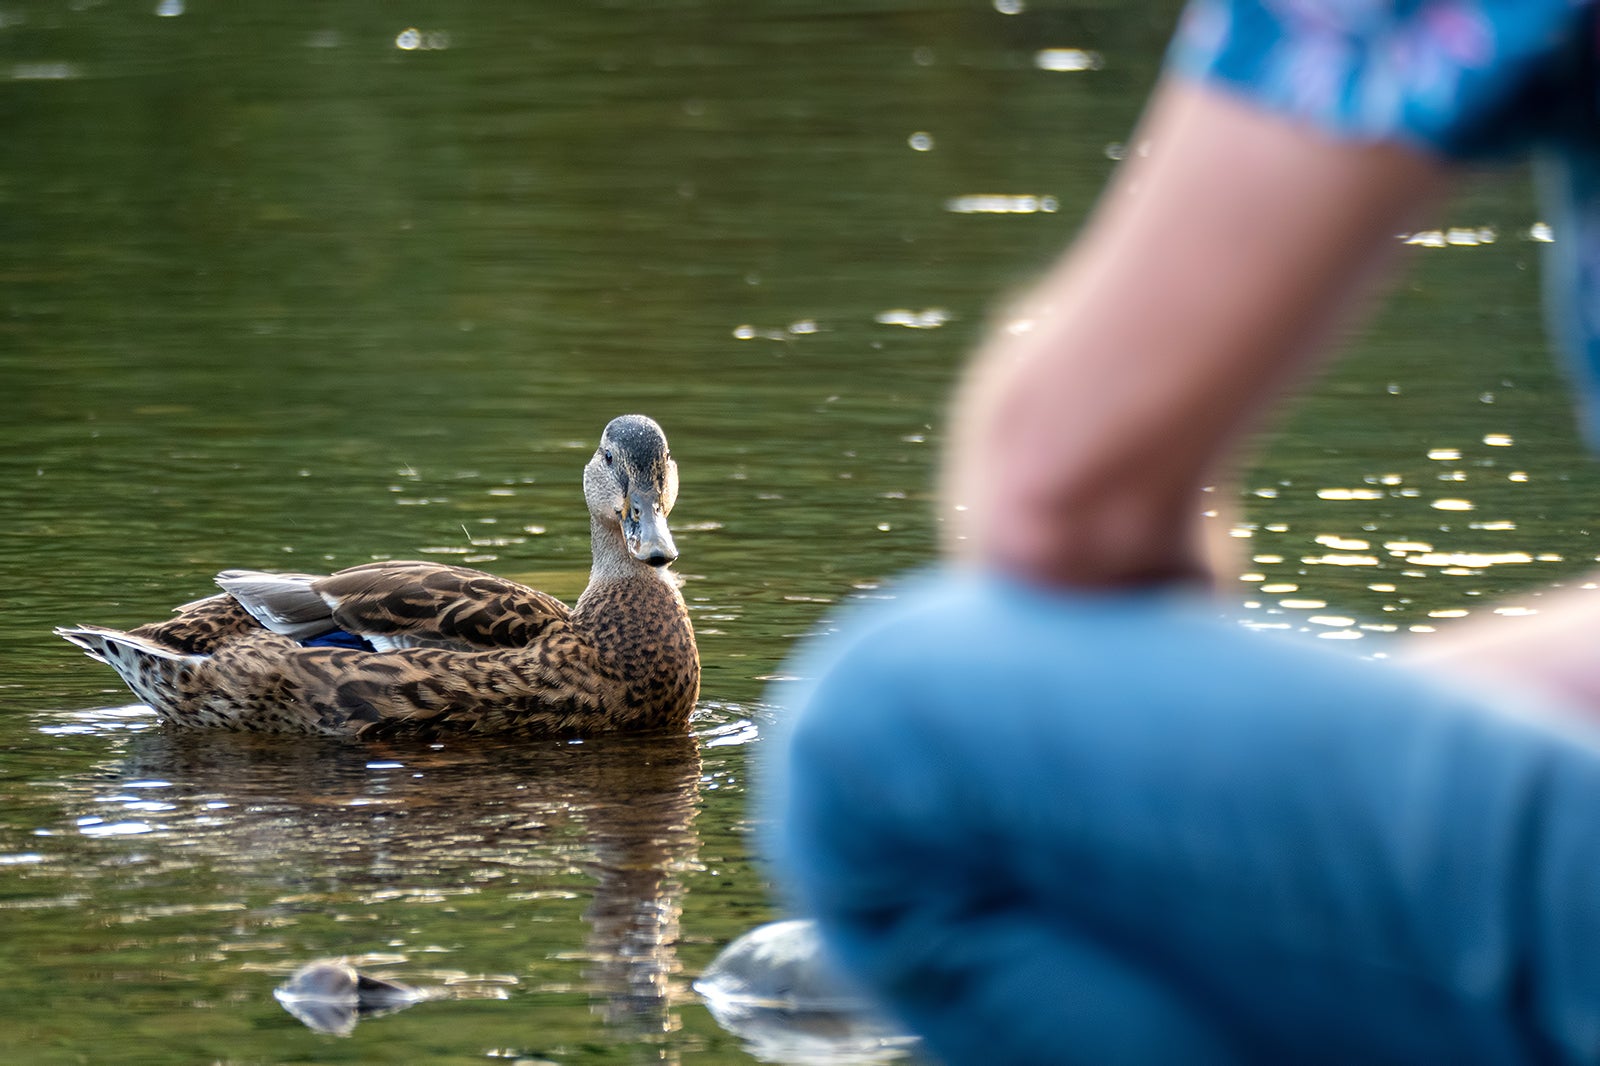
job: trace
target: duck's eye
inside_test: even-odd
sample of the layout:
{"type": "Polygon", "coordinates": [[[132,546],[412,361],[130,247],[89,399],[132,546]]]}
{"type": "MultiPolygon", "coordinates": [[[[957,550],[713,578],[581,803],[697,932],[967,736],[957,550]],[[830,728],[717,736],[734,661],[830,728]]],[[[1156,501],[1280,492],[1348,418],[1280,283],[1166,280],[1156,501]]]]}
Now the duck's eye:
{"type": "Polygon", "coordinates": [[[611,450],[607,449],[603,451],[602,455],[604,463],[608,466],[613,466],[613,454],[611,450]]]}

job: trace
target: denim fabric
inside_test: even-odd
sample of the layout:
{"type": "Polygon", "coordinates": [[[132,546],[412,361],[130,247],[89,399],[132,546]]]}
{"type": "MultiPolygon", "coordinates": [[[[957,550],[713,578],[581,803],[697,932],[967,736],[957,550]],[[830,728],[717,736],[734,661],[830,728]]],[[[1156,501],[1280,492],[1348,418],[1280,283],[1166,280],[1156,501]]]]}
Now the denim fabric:
{"type": "Polygon", "coordinates": [[[1205,603],[1167,594],[1064,598],[976,576],[937,575],[909,583],[893,602],[855,611],[835,634],[807,645],[794,667],[807,680],[782,693],[790,716],[770,744],[764,792],[771,853],[801,907],[817,917],[832,952],[947,1063],[1585,1062],[1600,1059],[1600,749],[1593,739],[1511,717],[1393,667],[1305,641],[1247,631],[1205,603]]]}

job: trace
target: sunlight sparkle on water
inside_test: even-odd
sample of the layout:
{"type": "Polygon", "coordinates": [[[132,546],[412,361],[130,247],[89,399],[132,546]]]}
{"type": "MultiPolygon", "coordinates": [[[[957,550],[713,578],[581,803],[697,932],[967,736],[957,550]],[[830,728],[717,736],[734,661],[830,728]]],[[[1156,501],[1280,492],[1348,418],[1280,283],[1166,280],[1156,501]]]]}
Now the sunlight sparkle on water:
{"type": "Polygon", "coordinates": [[[1475,247],[1494,244],[1497,238],[1497,231],[1492,227],[1456,227],[1419,231],[1415,233],[1400,235],[1403,242],[1409,245],[1432,248],[1457,247],[1475,247]]]}
{"type": "Polygon", "coordinates": [[[944,205],[947,212],[963,214],[1016,214],[1053,213],[1059,210],[1059,202],[1056,197],[1047,195],[969,194],[948,199],[944,205]]]}
{"type": "Polygon", "coordinates": [[[1103,59],[1098,52],[1074,48],[1048,48],[1035,52],[1034,63],[1036,68],[1047,71],[1070,72],[1099,70],[1103,65],[1103,59]]]}
{"type": "Polygon", "coordinates": [[[950,313],[942,308],[931,308],[919,311],[900,308],[882,311],[876,314],[873,319],[880,324],[900,326],[913,329],[931,329],[940,327],[950,320],[950,313]]]}
{"type": "Polygon", "coordinates": [[[1512,551],[1496,553],[1470,552],[1430,552],[1411,555],[1407,561],[1415,565],[1480,569],[1498,565],[1509,565],[1528,564],[1534,562],[1534,557],[1525,552],[1512,551]]]}
{"type": "Polygon", "coordinates": [[[1375,500],[1383,498],[1384,492],[1374,489],[1340,488],[1326,488],[1317,490],[1318,498],[1326,500],[1348,501],[1355,500],[1375,500]]]}
{"type": "Polygon", "coordinates": [[[52,62],[32,62],[15,64],[11,71],[11,80],[24,81],[66,80],[80,77],[80,69],[72,63],[51,61],[52,62]]]}
{"type": "Polygon", "coordinates": [[[107,823],[98,818],[78,819],[78,829],[83,835],[92,837],[109,836],[136,835],[153,832],[155,828],[146,822],[138,821],[107,823]]]}
{"type": "Polygon", "coordinates": [[[1310,565],[1361,566],[1377,566],[1380,561],[1376,556],[1356,553],[1331,552],[1318,556],[1303,556],[1301,562],[1310,565]]]}
{"type": "Polygon", "coordinates": [[[422,31],[415,27],[408,27],[395,37],[395,48],[404,51],[444,50],[450,46],[450,38],[447,32],[438,30],[422,31]]]}
{"type": "Polygon", "coordinates": [[[1447,511],[1460,512],[1473,510],[1475,506],[1470,500],[1455,498],[1442,498],[1432,501],[1430,506],[1435,509],[1447,511]]]}

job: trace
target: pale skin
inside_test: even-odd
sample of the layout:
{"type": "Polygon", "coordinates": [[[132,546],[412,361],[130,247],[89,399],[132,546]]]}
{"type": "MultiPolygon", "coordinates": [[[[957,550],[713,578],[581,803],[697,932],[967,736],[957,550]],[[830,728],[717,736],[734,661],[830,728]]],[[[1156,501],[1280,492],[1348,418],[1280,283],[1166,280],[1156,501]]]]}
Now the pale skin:
{"type": "MultiPolygon", "coordinates": [[[[1202,85],[1169,78],[1159,86],[1133,143],[1141,147],[1119,171],[1069,251],[1037,286],[1000,319],[957,394],[945,471],[942,515],[949,555],[1038,584],[1085,589],[1116,589],[1176,581],[1208,582],[1213,575],[1200,514],[1216,504],[1201,493],[1225,477],[1240,445],[1308,368],[1333,329],[1361,308],[1375,274],[1400,245],[1394,238],[1441,198],[1449,175],[1446,163],[1408,145],[1339,140],[1202,85]]],[[[1600,596],[1574,592],[1553,599],[1534,620],[1494,618],[1420,639],[1402,655],[1451,676],[1528,689],[1600,710],[1600,596]]]]}

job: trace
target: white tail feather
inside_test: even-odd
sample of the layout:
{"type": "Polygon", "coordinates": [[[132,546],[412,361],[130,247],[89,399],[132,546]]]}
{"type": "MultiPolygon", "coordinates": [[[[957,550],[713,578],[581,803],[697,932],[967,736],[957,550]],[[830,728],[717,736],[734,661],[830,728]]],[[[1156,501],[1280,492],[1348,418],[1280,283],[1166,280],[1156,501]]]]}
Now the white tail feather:
{"type": "Polygon", "coordinates": [[[138,655],[152,656],[173,661],[200,658],[164,646],[152,641],[120,631],[92,626],[58,627],[53,631],[59,636],[80,647],[92,658],[115,667],[117,663],[111,649],[115,646],[124,648],[138,655]]]}
{"type": "Polygon", "coordinates": [[[217,576],[216,583],[267,629],[298,641],[319,635],[334,628],[330,606],[311,587],[316,578],[310,575],[291,573],[275,573],[245,570],[226,570],[217,576]]]}

